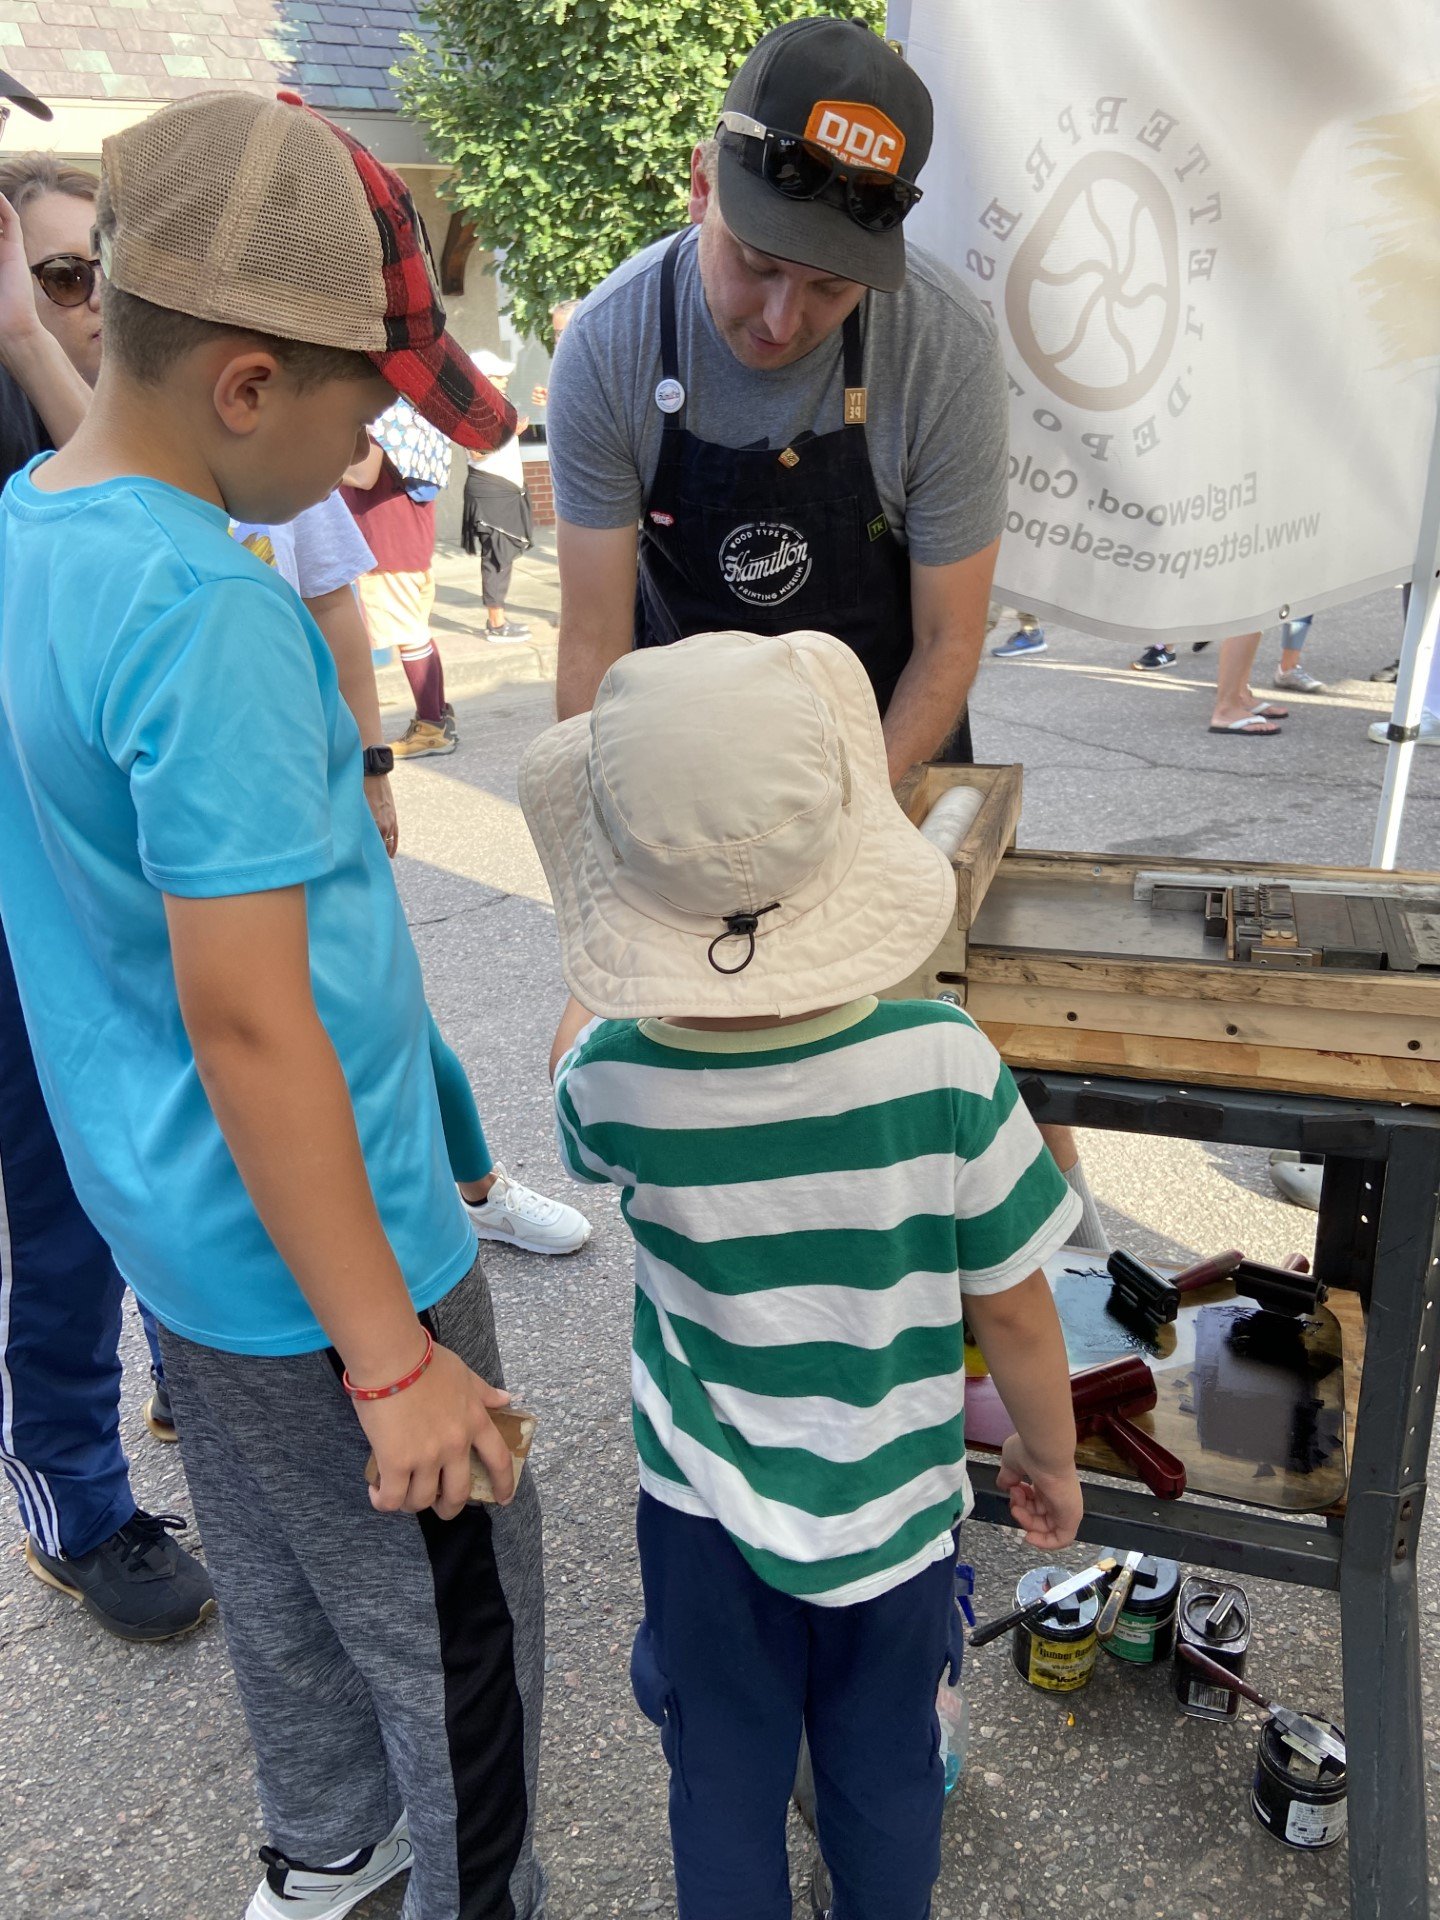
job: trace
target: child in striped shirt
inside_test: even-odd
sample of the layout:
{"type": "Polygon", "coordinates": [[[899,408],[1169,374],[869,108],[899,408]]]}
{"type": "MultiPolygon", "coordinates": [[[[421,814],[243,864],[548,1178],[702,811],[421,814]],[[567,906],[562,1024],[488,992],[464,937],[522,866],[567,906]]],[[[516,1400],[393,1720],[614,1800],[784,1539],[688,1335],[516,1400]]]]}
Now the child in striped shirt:
{"type": "Polygon", "coordinates": [[[638,1703],[662,1728],[681,1920],[790,1920],[784,1821],[803,1728],[812,1748],[819,1842],[834,1885],[834,1920],[925,1920],[938,1870],[943,1784],[933,1703],[952,1635],[954,1531],[972,1503],[965,1467],[963,1321],[968,1316],[1015,1426],[999,1477],[1029,1543],[1048,1552],[1072,1541],[1082,1512],[1064,1342],[1040,1263],[1064,1242],[1080,1210],[992,1046],[962,1011],[940,1002],[876,1000],[928,958],[954,910],[953,872],[892,799],[875,701],[855,654],[827,635],[707,635],[625,657],[609,670],[592,710],[534,742],[521,773],[521,800],[550,878],[571,1000],[553,1059],[561,1154],[577,1179],[616,1186],[637,1247],[632,1386],[641,1486],[637,1527],[646,1607],[631,1666],[638,1703]]]}

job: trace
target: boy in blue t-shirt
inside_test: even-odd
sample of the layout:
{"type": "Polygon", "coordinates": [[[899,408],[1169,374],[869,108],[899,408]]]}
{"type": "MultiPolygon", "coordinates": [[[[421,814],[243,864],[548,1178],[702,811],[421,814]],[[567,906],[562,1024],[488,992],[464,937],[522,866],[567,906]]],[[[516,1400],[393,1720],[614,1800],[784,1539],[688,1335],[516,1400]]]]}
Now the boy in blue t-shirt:
{"type": "Polygon", "coordinates": [[[106,142],[98,223],[106,276],[104,364],[89,415],[64,448],[13,478],[0,505],[0,902],[45,1093],[78,1194],[136,1293],[157,1316],[188,1475],[256,1754],[269,1845],[249,1920],[337,1916],[413,1862],[406,1916],[530,1920],[544,1910],[543,1876],[531,1844],[543,1655],[538,1505],[488,1414],[505,1401],[488,1293],[444,1151],[418,961],[363,793],[360,742],[322,638],[290,588],[228,536],[229,518],[282,522],[330,491],[397,388],[461,445],[488,448],[513,420],[445,331],[419,220],[400,180],[299,101],[239,94],[193,97],[106,142]],[[506,1505],[467,1506],[473,1447],[506,1505]]]}

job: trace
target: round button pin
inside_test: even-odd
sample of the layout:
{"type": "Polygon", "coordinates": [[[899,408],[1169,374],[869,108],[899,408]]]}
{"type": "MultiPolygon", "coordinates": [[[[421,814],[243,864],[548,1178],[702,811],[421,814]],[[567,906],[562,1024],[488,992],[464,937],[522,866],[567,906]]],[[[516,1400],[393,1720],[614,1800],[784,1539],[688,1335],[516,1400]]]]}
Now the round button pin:
{"type": "Polygon", "coordinates": [[[654,394],[655,403],[660,410],[667,414],[677,413],[685,403],[685,390],[678,380],[666,377],[657,384],[654,394]]]}

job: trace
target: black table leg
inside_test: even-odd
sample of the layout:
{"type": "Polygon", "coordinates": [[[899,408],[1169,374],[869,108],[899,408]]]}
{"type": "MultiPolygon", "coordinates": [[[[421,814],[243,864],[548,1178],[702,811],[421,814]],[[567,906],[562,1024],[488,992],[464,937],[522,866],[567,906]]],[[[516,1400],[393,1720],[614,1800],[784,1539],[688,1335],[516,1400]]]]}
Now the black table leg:
{"type": "Polygon", "coordinates": [[[1429,1913],[1416,1557],[1426,1486],[1426,1469],[1436,1393],[1436,1341],[1440,1331],[1440,1142],[1432,1131],[1397,1132],[1393,1138],[1380,1209],[1363,1378],[1355,1430],[1340,1571],[1342,1638],[1349,1780],[1349,1854],[1352,1920],[1424,1920],[1429,1913]]]}

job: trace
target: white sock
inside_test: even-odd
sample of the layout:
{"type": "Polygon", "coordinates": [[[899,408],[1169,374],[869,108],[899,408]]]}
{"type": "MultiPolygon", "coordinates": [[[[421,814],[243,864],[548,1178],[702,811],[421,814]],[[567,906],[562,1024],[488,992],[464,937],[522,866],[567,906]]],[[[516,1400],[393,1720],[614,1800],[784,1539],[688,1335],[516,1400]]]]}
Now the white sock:
{"type": "Polygon", "coordinates": [[[352,1868],[359,1860],[362,1849],[356,1849],[342,1858],[323,1865],[319,1870],[339,1872],[352,1868]]]}
{"type": "Polygon", "coordinates": [[[1084,1170],[1083,1161],[1077,1159],[1074,1165],[1064,1172],[1064,1177],[1071,1190],[1080,1197],[1083,1209],[1081,1219],[1072,1234],[1072,1243],[1085,1249],[1108,1255],[1114,1248],[1101,1218],[1084,1170]]]}

